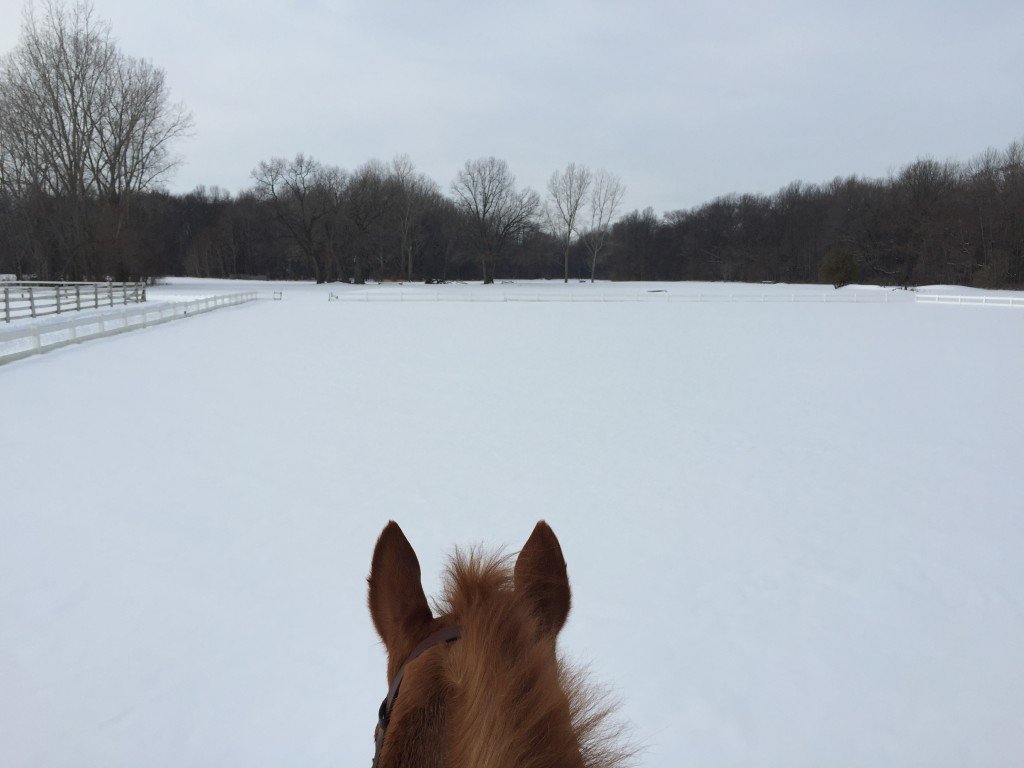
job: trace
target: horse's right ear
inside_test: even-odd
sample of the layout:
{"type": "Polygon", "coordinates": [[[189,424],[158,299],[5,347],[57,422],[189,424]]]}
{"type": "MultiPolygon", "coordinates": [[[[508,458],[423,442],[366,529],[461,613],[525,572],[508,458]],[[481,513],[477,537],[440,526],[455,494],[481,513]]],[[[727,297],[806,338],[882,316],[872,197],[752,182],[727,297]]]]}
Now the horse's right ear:
{"type": "Polygon", "coordinates": [[[398,525],[392,520],[383,530],[376,544],[369,577],[369,608],[374,624],[390,655],[407,652],[424,626],[432,620],[432,615],[421,584],[420,567],[414,550],[398,525]]]}
{"type": "Polygon", "coordinates": [[[526,598],[542,629],[552,637],[556,637],[565,622],[570,609],[571,595],[566,565],[558,539],[546,522],[540,520],[519,555],[513,573],[515,591],[526,598]]]}

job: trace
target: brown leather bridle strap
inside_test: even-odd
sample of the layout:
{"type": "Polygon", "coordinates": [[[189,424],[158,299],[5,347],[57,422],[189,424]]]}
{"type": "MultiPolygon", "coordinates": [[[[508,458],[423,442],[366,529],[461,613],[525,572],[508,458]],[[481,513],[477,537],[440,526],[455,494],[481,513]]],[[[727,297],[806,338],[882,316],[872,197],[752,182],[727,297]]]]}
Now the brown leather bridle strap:
{"type": "Polygon", "coordinates": [[[406,666],[432,647],[457,640],[461,636],[462,626],[452,626],[434,632],[417,645],[402,664],[392,681],[387,694],[380,707],[377,727],[375,731],[375,752],[372,767],[376,767],[383,744],[386,728],[390,721],[394,701],[397,697],[405,672],[406,666]]]}

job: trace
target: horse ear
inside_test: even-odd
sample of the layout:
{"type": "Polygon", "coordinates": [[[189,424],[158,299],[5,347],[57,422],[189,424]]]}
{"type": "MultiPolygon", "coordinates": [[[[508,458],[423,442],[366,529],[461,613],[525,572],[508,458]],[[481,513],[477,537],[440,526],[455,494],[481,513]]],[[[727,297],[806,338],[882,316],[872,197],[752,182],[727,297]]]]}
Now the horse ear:
{"type": "Polygon", "coordinates": [[[514,570],[514,585],[516,592],[522,594],[530,604],[543,629],[553,637],[558,634],[565,622],[570,609],[571,597],[566,565],[559,542],[553,531],[544,521],[539,521],[517,558],[514,570]]]}
{"type": "Polygon", "coordinates": [[[421,584],[420,567],[414,550],[398,525],[392,520],[383,530],[376,544],[369,577],[369,609],[376,629],[391,655],[415,641],[414,637],[423,626],[433,619],[421,584]]]}

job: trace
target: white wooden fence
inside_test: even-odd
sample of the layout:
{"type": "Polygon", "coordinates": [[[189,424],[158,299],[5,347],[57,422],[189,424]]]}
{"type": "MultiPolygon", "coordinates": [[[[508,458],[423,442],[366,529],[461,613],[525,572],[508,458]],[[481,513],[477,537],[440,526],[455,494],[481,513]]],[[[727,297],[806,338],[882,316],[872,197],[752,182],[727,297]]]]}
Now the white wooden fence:
{"type": "Polygon", "coordinates": [[[45,322],[14,326],[0,332],[0,364],[59,348],[73,343],[105,337],[174,320],[207,312],[221,307],[237,305],[255,300],[258,295],[254,292],[216,296],[188,302],[149,305],[112,312],[91,313],[56,322],[45,322]]]}
{"type": "Polygon", "coordinates": [[[146,298],[146,287],[144,282],[73,283],[68,282],[0,282],[0,316],[8,323],[19,318],[34,318],[67,312],[144,302],[146,298]]]}
{"type": "Polygon", "coordinates": [[[916,294],[915,299],[916,303],[927,304],[943,304],[1006,307],[1024,307],[1024,297],[1004,296],[962,295],[916,294]]]}

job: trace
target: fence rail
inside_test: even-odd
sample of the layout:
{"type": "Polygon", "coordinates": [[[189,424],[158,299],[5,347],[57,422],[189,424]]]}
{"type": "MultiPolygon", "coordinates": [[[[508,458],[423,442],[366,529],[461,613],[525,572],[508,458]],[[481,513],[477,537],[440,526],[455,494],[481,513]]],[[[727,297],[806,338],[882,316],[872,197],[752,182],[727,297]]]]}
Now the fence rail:
{"type": "Polygon", "coordinates": [[[459,291],[446,292],[438,291],[366,291],[358,293],[331,294],[331,300],[366,302],[593,302],[700,302],[803,303],[885,303],[910,300],[902,297],[892,299],[889,291],[856,293],[847,292],[732,293],[710,293],[680,294],[660,291],[628,293],[616,292],[599,293],[562,291],[539,292],[459,291]]]}
{"type": "Polygon", "coordinates": [[[960,295],[917,294],[915,298],[916,303],[945,304],[961,305],[984,306],[1024,307],[1024,297],[1004,296],[960,295]]]}
{"type": "Polygon", "coordinates": [[[188,302],[159,304],[97,314],[90,314],[61,321],[16,326],[0,331],[0,364],[59,348],[73,343],[105,337],[211,311],[218,308],[246,303],[257,299],[257,292],[216,296],[188,302]]]}
{"type": "Polygon", "coordinates": [[[23,318],[35,318],[67,312],[146,302],[146,284],[141,282],[72,283],[68,282],[0,282],[0,314],[6,323],[23,318]]]}

